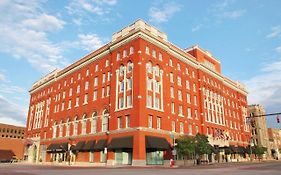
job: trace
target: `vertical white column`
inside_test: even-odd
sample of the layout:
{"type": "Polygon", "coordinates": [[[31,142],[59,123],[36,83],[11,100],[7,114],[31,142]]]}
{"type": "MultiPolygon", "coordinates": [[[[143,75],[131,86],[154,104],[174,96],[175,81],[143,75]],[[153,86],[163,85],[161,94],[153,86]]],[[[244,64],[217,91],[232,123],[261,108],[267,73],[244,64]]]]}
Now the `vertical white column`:
{"type": "Polygon", "coordinates": [[[152,78],[153,86],[152,88],[154,89],[152,89],[153,93],[153,99],[152,97],[153,103],[153,109],[155,106],[155,96],[156,98],[155,85],[156,83],[154,82],[156,81],[155,78],[155,71],[153,66],[153,80],[152,78]]]}
{"type": "Polygon", "coordinates": [[[160,82],[161,90],[161,103],[160,101],[161,105],[161,110],[164,110],[163,105],[164,107],[163,94],[163,70],[160,70],[160,80],[161,84],[160,82]]]}
{"type": "Polygon", "coordinates": [[[126,65],[123,75],[124,73],[123,77],[124,75],[123,82],[124,80],[124,85],[123,98],[123,102],[124,100],[123,105],[124,103],[123,108],[125,108],[127,107],[126,100],[126,95],[127,87],[126,89],[127,85],[126,86],[127,82],[127,79],[126,74],[127,70],[127,66],[126,65]]]}
{"type": "Polygon", "coordinates": [[[118,108],[118,94],[119,80],[119,71],[117,68],[116,73],[116,92],[115,90],[116,94],[115,105],[115,110],[119,109],[118,108]]]}

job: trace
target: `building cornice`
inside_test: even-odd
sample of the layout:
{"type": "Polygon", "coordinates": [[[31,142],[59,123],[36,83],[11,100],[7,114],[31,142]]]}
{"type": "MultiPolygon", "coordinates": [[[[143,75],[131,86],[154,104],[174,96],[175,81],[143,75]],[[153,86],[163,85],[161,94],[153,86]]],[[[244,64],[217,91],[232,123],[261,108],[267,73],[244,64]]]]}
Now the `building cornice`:
{"type": "MultiPolygon", "coordinates": [[[[58,72],[51,78],[35,87],[33,86],[31,90],[29,91],[31,94],[39,90],[53,82],[58,80],[79,69],[82,67],[86,66],[95,61],[110,53],[115,49],[137,38],[141,38],[156,45],[164,50],[166,50],[169,54],[182,61],[197,69],[199,69],[211,75],[220,80],[227,86],[247,96],[247,91],[243,88],[239,87],[239,84],[234,82],[226,77],[222,75],[208,69],[204,66],[195,60],[197,59],[188,53],[180,48],[167,41],[165,37],[164,38],[159,35],[157,35],[150,31],[146,27],[148,26],[145,22],[145,26],[141,24],[134,28],[125,32],[121,32],[120,36],[114,38],[114,40],[103,46],[99,49],[87,55],[80,60],[74,63],[62,70],[58,72]]],[[[139,23],[143,23],[145,21],[138,20],[139,23]]],[[[123,31],[124,29],[120,30],[123,31]]]]}

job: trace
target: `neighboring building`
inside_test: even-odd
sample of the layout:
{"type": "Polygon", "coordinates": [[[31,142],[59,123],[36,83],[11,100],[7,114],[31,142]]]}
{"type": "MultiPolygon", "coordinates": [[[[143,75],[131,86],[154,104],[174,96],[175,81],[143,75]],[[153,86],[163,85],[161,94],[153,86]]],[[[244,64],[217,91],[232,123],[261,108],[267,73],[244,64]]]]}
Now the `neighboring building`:
{"type": "Polygon", "coordinates": [[[0,150],[4,151],[3,152],[3,155],[11,155],[10,153],[8,154],[5,153],[10,152],[12,151],[15,155],[15,158],[19,159],[23,159],[24,153],[24,144],[25,132],[26,128],[25,127],[13,126],[15,125],[1,124],[0,122],[0,150]]]}
{"type": "Polygon", "coordinates": [[[279,129],[268,128],[269,142],[270,147],[269,145],[269,147],[271,151],[271,154],[273,158],[277,158],[280,159],[281,157],[280,151],[281,147],[281,130],[279,129]]]}
{"type": "Polygon", "coordinates": [[[263,106],[259,104],[248,105],[248,112],[251,118],[251,126],[252,140],[254,144],[255,145],[256,145],[267,148],[268,151],[267,152],[266,156],[268,157],[270,154],[269,142],[269,138],[267,130],[266,119],[264,115],[266,114],[263,106]]]}
{"type": "Polygon", "coordinates": [[[246,123],[247,109],[247,93],[243,85],[227,78],[221,74],[220,62],[209,53],[197,46],[183,50],[168,42],[166,34],[153,27],[141,20],[139,20],[118,32],[113,34],[112,41],[62,70],[57,70],[42,78],[33,85],[30,91],[30,103],[27,124],[26,137],[33,142],[27,147],[29,161],[49,161],[78,163],[87,162],[112,165],[121,164],[146,165],[167,163],[172,156],[170,147],[173,146],[173,138],[182,135],[194,135],[201,133],[209,136],[210,143],[221,147],[234,146],[248,146],[250,139],[250,132],[249,127],[246,123]]]}

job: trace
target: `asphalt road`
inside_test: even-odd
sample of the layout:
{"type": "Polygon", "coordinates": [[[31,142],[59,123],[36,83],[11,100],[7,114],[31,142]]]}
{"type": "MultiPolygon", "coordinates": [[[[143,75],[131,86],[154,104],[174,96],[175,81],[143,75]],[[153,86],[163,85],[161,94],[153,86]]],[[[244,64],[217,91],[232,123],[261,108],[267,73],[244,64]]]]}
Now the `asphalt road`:
{"type": "Polygon", "coordinates": [[[129,167],[114,168],[94,167],[76,167],[40,165],[9,164],[0,164],[0,175],[184,175],[188,174],[193,175],[216,175],[220,174],[237,175],[262,175],[266,174],[271,175],[281,175],[281,161],[275,162],[251,163],[241,164],[243,163],[235,164],[227,164],[205,165],[192,167],[180,168],[173,168],[153,167],[149,168],[129,167]]]}

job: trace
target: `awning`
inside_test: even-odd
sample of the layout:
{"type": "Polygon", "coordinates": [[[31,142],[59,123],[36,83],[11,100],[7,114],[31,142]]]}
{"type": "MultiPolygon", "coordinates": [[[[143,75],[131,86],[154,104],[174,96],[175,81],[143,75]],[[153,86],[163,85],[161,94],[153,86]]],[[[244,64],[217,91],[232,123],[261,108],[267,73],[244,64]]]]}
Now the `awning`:
{"type": "Polygon", "coordinates": [[[58,148],[58,144],[50,144],[47,148],[47,152],[53,152],[57,149],[55,148],[58,148]]]}
{"type": "Polygon", "coordinates": [[[68,150],[68,142],[63,143],[53,144],[52,144],[48,146],[47,151],[48,152],[64,152],[68,150]]]}
{"type": "Polygon", "coordinates": [[[94,150],[98,151],[99,150],[103,150],[105,148],[107,144],[107,140],[106,139],[102,139],[98,141],[96,145],[95,143],[94,150]]]}
{"type": "Polygon", "coordinates": [[[217,154],[219,153],[219,148],[217,146],[213,146],[209,144],[209,146],[211,149],[212,153],[217,154]]]}
{"type": "Polygon", "coordinates": [[[133,136],[128,136],[130,137],[125,137],[113,138],[109,144],[107,148],[110,149],[114,150],[115,149],[132,149],[133,147],[133,136]]]}
{"type": "Polygon", "coordinates": [[[79,141],[72,149],[72,151],[82,151],[85,144],[85,141],[79,141]]]}
{"type": "Polygon", "coordinates": [[[85,145],[84,144],[83,151],[93,151],[94,150],[95,142],[97,141],[93,140],[88,141],[85,145]]]}
{"type": "Polygon", "coordinates": [[[231,145],[229,146],[232,152],[234,153],[238,153],[238,147],[231,145]]]}
{"type": "Polygon", "coordinates": [[[164,138],[151,136],[145,136],[146,149],[156,149],[165,150],[170,149],[170,145],[168,141],[164,138]]]}

